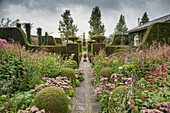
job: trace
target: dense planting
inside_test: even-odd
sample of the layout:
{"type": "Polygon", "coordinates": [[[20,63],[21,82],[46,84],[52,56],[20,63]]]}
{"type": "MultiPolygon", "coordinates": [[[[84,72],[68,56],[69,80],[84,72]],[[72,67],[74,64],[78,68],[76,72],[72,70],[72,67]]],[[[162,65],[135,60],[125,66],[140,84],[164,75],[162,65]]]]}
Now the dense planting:
{"type": "Polygon", "coordinates": [[[170,47],[164,43],[164,45],[154,43],[149,48],[143,47],[143,49],[137,49],[129,51],[124,51],[123,55],[119,50],[119,53],[115,53],[107,58],[104,51],[100,51],[98,55],[93,59],[94,65],[92,68],[89,76],[92,82],[96,85],[96,90],[95,88],[94,92],[96,96],[96,99],[100,101],[102,112],[111,112],[109,113],[118,112],[134,112],[132,113],[151,111],[168,112],[168,105],[170,97],[169,91],[170,91],[169,67],[170,53],[169,55],[170,47]],[[111,75],[101,77],[107,72],[102,71],[105,69],[109,69],[109,68],[113,71],[111,75]]]}
{"type": "Polygon", "coordinates": [[[63,92],[64,92],[67,99],[65,106],[67,106],[67,111],[70,112],[71,110],[70,100],[74,93],[75,88],[72,87],[73,82],[71,82],[72,80],[68,74],[72,73],[74,75],[70,75],[74,77],[74,85],[75,83],[77,87],[78,85],[79,87],[80,81],[84,80],[83,76],[84,74],[83,69],[77,67],[77,65],[74,61],[75,64],[74,69],[68,70],[67,75],[60,77],[61,73],[64,68],[68,66],[68,61],[72,61],[73,56],[71,56],[67,59],[63,60],[63,56],[54,53],[50,53],[42,51],[36,51],[34,52],[25,50],[25,47],[22,47],[18,44],[9,44],[5,41],[7,40],[0,39],[0,76],[0,90],[1,88],[0,95],[0,112],[4,113],[7,112],[16,112],[20,110],[19,112],[34,111],[40,111],[42,112],[49,111],[45,109],[47,108],[36,108],[40,106],[35,106],[36,104],[34,100],[35,95],[40,91],[45,88],[52,87],[57,87],[63,92]]]}

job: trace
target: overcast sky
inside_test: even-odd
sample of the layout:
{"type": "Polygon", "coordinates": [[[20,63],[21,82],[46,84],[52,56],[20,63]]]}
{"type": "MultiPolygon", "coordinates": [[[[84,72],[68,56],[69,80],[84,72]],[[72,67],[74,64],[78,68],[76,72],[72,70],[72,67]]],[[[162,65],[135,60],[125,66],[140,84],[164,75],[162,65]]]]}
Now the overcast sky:
{"type": "Polygon", "coordinates": [[[40,26],[43,30],[43,36],[45,31],[49,33],[53,32],[53,36],[57,37],[61,36],[59,34],[58,28],[59,24],[59,20],[61,20],[61,14],[63,14],[65,10],[70,10],[71,12],[71,16],[74,20],[74,24],[78,25],[79,31],[77,32],[77,36],[82,35],[84,31],[86,34],[86,39],[88,36],[88,31],[90,30],[88,21],[89,21],[91,14],[92,10],[95,6],[99,6],[101,13],[102,21],[105,25],[106,31],[105,35],[108,36],[113,33],[114,33],[114,29],[119,20],[120,15],[122,14],[125,16],[125,20],[128,28],[130,29],[137,26],[138,23],[137,18],[142,17],[145,11],[146,12],[147,12],[150,20],[152,20],[159,17],[170,14],[170,0],[0,0],[0,19],[3,18],[9,18],[12,20],[20,19],[20,22],[27,22],[34,23],[34,26],[31,32],[32,32],[33,35],[36,35],[36,28],[40,26]]]}

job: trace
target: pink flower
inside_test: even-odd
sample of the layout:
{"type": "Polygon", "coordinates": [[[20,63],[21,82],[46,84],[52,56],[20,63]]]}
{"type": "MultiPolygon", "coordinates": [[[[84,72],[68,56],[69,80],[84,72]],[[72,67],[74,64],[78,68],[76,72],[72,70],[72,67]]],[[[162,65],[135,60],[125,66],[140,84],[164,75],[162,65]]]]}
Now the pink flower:
{"type": "Polygon", "coordinates": [[[117,79],[115,79],[114,82],[117,82],[117,79]]]}
{"type": "Polygon", "coordinates": [[[43,77],[42,80],[44,80],[49,79],[47,77],[43,77]]]}
{"type": "Polygon", "coordinates": [[[118,83],[121,85],[123,85],[123,83],[118,83]]]}
{"type": "Polygon", "coordinates": [[[123,82],[124,81],[128,79],[127,78],[122,77],[123,82]]]}
{"type": "Polygon", "coordinates": [[[106,84],[106,86],[111,87],[112,85],[113,84],[110,83],[106,84]]]}
{"type": "Polygon", "coordinates": [[[108,80],[107,76],[106,78],[102,78],[101,77],[100,82],[107,80],[108,80]]]}

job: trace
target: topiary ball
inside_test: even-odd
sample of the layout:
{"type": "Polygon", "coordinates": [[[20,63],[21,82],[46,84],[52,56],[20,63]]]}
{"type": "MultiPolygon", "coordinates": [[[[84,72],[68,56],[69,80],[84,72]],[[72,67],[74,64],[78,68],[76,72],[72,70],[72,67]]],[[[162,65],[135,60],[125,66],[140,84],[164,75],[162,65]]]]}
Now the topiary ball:
{"type": "Polygon", "coordinates": [[[36,107],[38,107],[40,109],[45,109],[46,112],[55,113],[67,113],[68,111],[68,99],[65,93],[61,88],[55,87],[48,87],[41,90],[41,91],[37,93],[34,99],[36,107]]]}
{"type": "Polygon", "coordinates": [[[69,78],[70,79],[71,77],[72,86],[75,87],[76,80],[75,73],[74,69],[70,68],[62,68],[60,74],[60,76],[64,76],[69,78]]]}
{"type": "Polygon", "coordinates": [[[98,74],[99,78],[101,76],[102,77],[106,77],[110,78],[111,74],[113,73],[112,69],[111,69],[107,67],[102,69],[101,69],[99,73],[98,74]]]}
{"type": "Polygon", "coordinates": [[[71,68],[76,69],[78,68],[78,65],[76,61],[74,60],[68,60],[65,64],[66,69],[67,68],[71,68]]]}
{"type": "MultiPolygon", "coordinates": [[[[127,93],[128,91],[126,87],[127,86],[119,86],[113,90],[110,96],[109,103],[108,102],[109,108],[109,113],[115,112],[114,109],[121,106],[122,102],[125,101],[125,103],[128,101],[126,97],[127,97],[127,93]],[[124,99],[126,100],[123,100],[124,99]]],[[[136,97],[138,97],[138,99],[142,99],[143,95],[139,92],[137,92],[133,95],[136,97]]],[[[129,86],[129,90],[133,89],[131,88],[133,87],[129,86]]],[[[131,108],[131,111],[135,109],[131,108]]]]}

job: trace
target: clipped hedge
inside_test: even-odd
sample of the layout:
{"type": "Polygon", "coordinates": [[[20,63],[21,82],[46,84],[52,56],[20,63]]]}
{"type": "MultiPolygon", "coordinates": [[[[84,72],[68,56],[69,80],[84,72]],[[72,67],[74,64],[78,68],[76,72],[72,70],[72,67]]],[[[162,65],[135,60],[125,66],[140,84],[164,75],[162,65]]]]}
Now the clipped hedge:
{"type": "Polygon", "coordinates": [[[170,38],[170,22],[160,22],[158,23],[154,23],[149,26],[143,38],[142,43],[148,43],[150,45],[152,44],[153,40],[157,40],[155,41],[160,42],[166,43],[165,42],[169,45],[170,45],[170,41],[168,41],[168,38],[170,38]]]}
{"type": "Polygon", "coordinates": [[[1,27],[0,30],[0,38],[2,39],[6,39],[8,42],[11,41],[12,38],[15,42],[21,43],[19,44],[23,45],[30,45],[27,40],[26,34],[24,32],[21,28],[11,27],[1,27]]]}
{"type": "Polygon", "coordinates": [[[62,42],[61,38],[54,38],[57,44],[62,44],[62,42]]]}
{"type": "Polygon", "coordinates": [[[79,45],[78,43],[67,43],[67,52],[69,56],[72,54],[74,54],[73,60],[75,60],[78,64],[78,66],[81,58],[79,55],[80,50],[79,45]]]}
{"type": "Polygon", "coordinates": [[[112,54],[117,51],[120,51],[118,50],[125,48],[129,48],[133,46],[123,45],[118,45],[116,46],[107,46],[106,49],[106,56],[108,56],[112,54]]]}
{"type": "Polygon", "coordinates": [[[111,45],[129,45],[128,36],[127,34],[114,34],[112,41],[110,44],[111,45]]]}
{"type": "Polygon", "coordinates": [[[53,46],[51,45],[38,46],[32,45],[30,45],[26,47],[30,50],[35,50],[33,51],[37,50],[41,50],[45,48],[46,48],[50,51],[47,52],[50,52],[57,53],[62,55],[67,54],[67,49],[66,51],[67,47],[63,45],[58,46],[58,45],[53,46]]]}
{"type": "Polygon", "coordinates": [[[47,41],[48,39],[48,45],[57,45],[57,44],[53,36],[48,36],[47,41]]]}
{"type": "Polygon", "coordinates": [[[91,51],[93,56],[94,56],[99,53],[99,52],[101,49],[105,49],[105,44],[98,43],[94,43],[92,44],[91,45],[91,51]]]}

